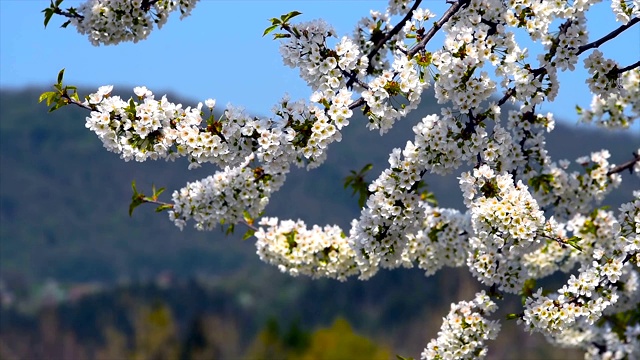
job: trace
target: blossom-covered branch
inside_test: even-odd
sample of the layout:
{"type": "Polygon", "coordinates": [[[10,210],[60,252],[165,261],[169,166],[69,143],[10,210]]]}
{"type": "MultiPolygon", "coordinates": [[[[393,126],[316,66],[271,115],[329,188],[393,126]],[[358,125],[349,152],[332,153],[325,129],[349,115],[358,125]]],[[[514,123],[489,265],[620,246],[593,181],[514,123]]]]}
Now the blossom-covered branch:
{"type": "MultiPolygon", "coordinates": [[[[124,160],[189,159],[189,168],[215,164],[215,174],[173,192],[172,203],[163,203],[173,222],[181,228],[191,221],[201,231],[236,223],[248,223],[261,259],[290,274],[345,280],[352,275],[367,280],[380,269],[418,266],[429,276],[446,266],[467,268],[489,291],[478,293],[473,301],[454,303],[437,337],[427,345],[422,358],[477,358],[487,355],[486,341],[496,338],[500,324],[488,318],[502,293],[522,294],[525,303],[519,318],[528,330],[543,333],[553,343],[583,348],[589,356],[638,356],[637,323],[629,324],[608,336],[608,315],[639,310],[640,192],[617,213],[596,207],[622,180],[625,169],[640,174],[640,149],[631,161],[616,165],[609,162],[611,155],[605,148],[574,160],[579,170],[569,170],[569,160],[555,160],[547,153],[545,135],[555,128],[554,114],[539,114],[540,105],[555,98],[559,90],[558,72],[576,69],[581,59],[589,74],[586,84],[595,97],[589,110],[578,109],[582,120],[606,127],[627,128],[640,116],[640,61],[623,67],[598,48],[639,23],[640,5],[623,0],[610,2],[612,10],[622,25],[600,38],[589,42],[587,10],[598,1],[454,0],[438,21],[430,22],[435,16],[421,1],[390,0],[386,11],[372,11],[359,21],[353,34],[340,37],[323,19],[293,23],[297,10],[273,19],[265,34],[276,30],[284,65],[295,68],[314,93],[307,100],[279,100],[270,117],[253,117],[230,105],[221,115],[214,115],[215,99],[186,108],[163,97],[159,99],[145,87],[134,87],[134,97],[126,100],[112,94],[112,86],[104,86],[81,102],[73,87],[63,86],[60,75],[56,90],[40,97],[55,109],[71,103],[90,111],[85,126],[96,134],[108,150],[119,153],[124,160]],[[420,114],[407,145],[390,151],[388,165],[372,182],[362,186],[364,205],[347,232],[335,225],[318,226],[262,215],[272,195],[282,186],[292,165],[314,168],[322,164],[332,143],[342,140],[342,129],[349,124],[355,110],[365,114],[367,128],[384,134],[418,107],[424,90],[431,87],[441,108],[440,114],[420,114]],[[419,189],[428,176],[458,172],[465,210],[437,208],[419,189]],[[565,286],[551,293],[535,288],[535,281],[557,272],[571,273],[565,286]],[[542,45],[543,49],[536,57],[519,42],[523,36],[542,45]],[[426,47],[440,33],[445,37],[442,46],[426,47]]],[[[73,25],[96,45],[144,39],[155,23],[161,26],[170,11],[178,9],[186,16],[196,1],[114,1],[90,0],[69,17],[73,25]]]]}

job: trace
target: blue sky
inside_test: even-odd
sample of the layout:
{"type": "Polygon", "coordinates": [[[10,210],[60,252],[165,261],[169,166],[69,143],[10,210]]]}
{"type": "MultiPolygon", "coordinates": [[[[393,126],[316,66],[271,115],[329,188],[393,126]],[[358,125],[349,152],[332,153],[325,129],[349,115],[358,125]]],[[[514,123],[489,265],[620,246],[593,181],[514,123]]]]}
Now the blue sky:
{"type": "MultiPolygon", "coordinates": [[[[109,84],[128,90],[133,86],[144,85],[159,95],[168,91],[190,99],[201,101],[215,97],[221,105],[230,103],[241,106],[254,113],[266,114],[277,100],[286,92],[293,98],[307,97],[311,93],[297,76],[297,70],[283,66],[278,51],[278,42],[262,36],[262,32],[269,24],[267,19],[294,10],[302,11],[301,20],[323,18],[334,26],[339,34],[350,34],[356,22],[371,9],[383,10],[388,1],[341,0],[327,1],[237,1],[201,0],[191,15],[180,22],[178,14],[173,15],[163,29],[153,32],[148,39],[135,44],[127,43],[114,46],[94,47],[71,27],[64,29],[59,28],[63,18],[52,18],[48,28],[44,30],[42,9],[48,6],[48,0],[0,0],[0,88],[20,88],[26,86],[39,86],[44,88],[55,81],[55,76],[61,68],[66,68],[66,83],[93,87],[109,84]]],[[[575,104],[588,107],[591,98],[585,85],[586,70],[561,75],[561,90],[557,100],[542,107],[542,111],[550,111],[571,123],[575,123],[575,104]]],[[[605,55],[617,60],[624,66],[640,59],[640,26],[635,26],[622,37],[602,47],[605,55]]],[[[606,0],[589,12],[591,38],[608,32],[618,26],[606,0]]],[[[440,16],[447,6],[443,0],[427,0],[422,3],[440,16]]],[[[62,7],[77,6],[79,1],[65,0],[62,7]]],[[[439,43],[431,42],[432,50],[439,43]]]]}

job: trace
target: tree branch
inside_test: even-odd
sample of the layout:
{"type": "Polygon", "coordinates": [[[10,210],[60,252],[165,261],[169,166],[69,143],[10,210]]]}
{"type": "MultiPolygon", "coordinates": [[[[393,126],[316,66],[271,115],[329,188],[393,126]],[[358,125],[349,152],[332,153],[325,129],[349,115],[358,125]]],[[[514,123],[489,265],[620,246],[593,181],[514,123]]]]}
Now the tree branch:
{"type": "MultiPolygon", "coordinates": [[[[412,7],[401,21],[396,24],[394,28],[388,32],[385,36],[375,43],[373,47],[367,56],[370,62],[381,49],[393,36],[397,35],[404,26],[409,19],[413,16],[413,11],[418,8],[422,0],[416,0],[412,7]]],[[[357,75],[354,73],[349,74],[349,79],[346,84],[347,88],[350,88],[356,80],[357,75]]]]}
{"type": "Polygon", "coordinates": [[[66,101],[70,104],[72,104],[91,111],[96,110],[90,106],[84,103],[78,101],[69,96],[66,91],[61,94],[62,99],[63,98],[67,100],[66,101]]]}
{"type": "Polygon", "coordinates": [[[84,16],[75,12],[75,9],[71,8],[66,11],[58,7],[54,7],[56,8],[53,8],[53,12],[58,15],[60,15],[70,19],[72,18],[76,18],[82,20],[84,19],[84,16]]]}
{"type": "Polygon", "coordinates": [[[390,31],[381,39],[375,44],[373,48],[367,56],[371,60],[388,41],[394,36],[399,33],[406,23],[413,15],[413,11],[417,9],[422,1],[423,0],[417,0],[412,7],[407,13],[403,19],[390,31]]]}
{"type": "Polygon", "coordinates": [[[640,60],[628,66],[620,69],[618,69],[617,73],[620,74],[627,71],[631,70],[635,68],[640,67],[640,60]]]}
{"type": "Polygon", "coordinates": [[[579,55],[584,52],[590,49],[599,47],[606,42],[616,37],[623,32],[640,21],[640,18],[636,17],[631,19],[628,23],[619,27],[608,34],[597,40],[588,44],[579,47],[576,55],[579,55]]]}
{"type": "Polygon", "coordinates": [[[457,2],[453,3],[451,7],[444,13],[440,20],[434,23],[433,27],[424,35],[423,39],[410,50],[407,55],[411,57],[424,48],[426,45],[435,35],[446,22],[459,10],[464,6],[469,4],[470,0],[458,0],[457,2]]]}
{"type": "Polygon", "coordinates": [[[610,175],[621,172],[628,169],[631,173],[633,171],[632,169],[636,162],[640,162],[640,153],[635,153],[634,151],[633,155],[634,157],[633,159],[626,162],[615,167],[607,172],[607,175],[610,175]]]}

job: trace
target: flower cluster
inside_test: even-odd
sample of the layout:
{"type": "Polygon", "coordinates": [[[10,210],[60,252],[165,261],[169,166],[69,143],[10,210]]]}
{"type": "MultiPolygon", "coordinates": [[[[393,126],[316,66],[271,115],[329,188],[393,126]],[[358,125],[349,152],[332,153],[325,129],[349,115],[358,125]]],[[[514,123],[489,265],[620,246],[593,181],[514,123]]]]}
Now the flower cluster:
{"type": "Polygon", "coordinates": [[[633,18],[640,17],[640,2],[637,0],[630,1],[626,0],[611,0],[611,7],[616,17],[616,21],[626,24],[633,18]]]}
{"type": "MultiPolygon", "coordinates": [[[[135,98],[126,100],[112,94],[113,87],[104,86],[78,105],[91,110],[85,126],[97,134],[107,149],[130,161],[187,158],[191,169],[211,162],[221,170],[174,192],[170,217],[180,229],[190,220],[202,231],[224,224],[247,223],[257,239],[257,252],[261,259],[294,276],[328,277],[344,281],[348,276],[372,277],[379,268],[419,267],[429,276],[445,266],[467,266],[472,274],[496,293],[519,293],[525,297],[524,312],[517,317],[529,330],[543,333],[552,343],[583,348],[589,357],[631,358],[639,353],[638,322],[626,325],[616,321],[616,316],[635,311],[640,300],[640,191],[616,213],[592,208],[623,180],[619,172],[628,168],[640,175],[640,160],[615,168],[606,149],[575,160],[581,171],[573,171],[568,160],[553,161],[545,147],[545,133],[554,129],[553,114],[538,114],[540,103],[554,100],[559,88],[557,71],[574,70],[581,54],[609,41],[612,33],[588,44],[586,11],[599,0],[553,1],[513,0],[450,0],[451,6],[436,23],[429,20],[436,15],[408,0],[390,0],[386,12],[373,11],[358,23],[353,36],[338,37],[335,30],[323,20],[281,25],[285,33],[279,49],[285,64],[296,69],[314,92],[308,101],[284,98],[274,106],[272,118],[253,117],[230,105],[219,116],[212,98],[192,108],[173,103],[164,97],[158,101],[146,87],[134,88],[135,98]],[[413,127],[414,139],[389,154],[389,167],[367,186],[368,199],[358,218],[353,220],[348,235],[336,226],[307,226],[304,222],[264,217],[253,227],[274,192],[281,187],[292,165],[314,168],[322,164],[332,143],[340,140],[355,111],[361,110],[369,121],[360,125],[384,134],[417,107],[424,90],[433,84],[436,101],[444,105],[439,114],[419,114],[423,118],[413,127]],[[425,174],[447,174],[466,164],[474,168],[459,175],[466,211],[432,207],[420,191],[425,174]],[[559,271],[570,273],[568,282],[554,292],[532,291],[531,282],[559,271]],[[543,47],[534,65],[530,52],[515,40],[522,34],[543,47]],[[427,43],[442,29],[444,46],[427,52],[427,43]],[[502,106],[510,102],[519,104],[502,119],[502,106]]],[[[143,39],[155,25],[163,25],[169,12],[178,9],[186,16],[196,2],[191,0],[123,1],[89,0],[70,19],[96,45],[143,39]]],[[[640,115],[640,62],[623,67],[596,49],[583,62],[590,75],[586,82],[594,97],[590,110],[580,110],[582,120],[608,127],[629,127],[640,115]]],[[[486,341],[495,338],[500,325],[485,318],[497,308],[483,291],[472,301],[453,304],[438,335],[421,354],[423,358],[476,358],[486,356],[486,341]]],[[[618,20],[634,25],[640,13],[639,1],[613,0],[611,6],[618,20]]]]}
{"type": "Polygon", "coordinates": [[[348,37],[343,37],[333,50],[327,46],[327,38],[335,37],[336,31],[322,20],[314,20],[314,21],[296,24],[291,26],[292,35],[287,41],[283,41],[280,46],[280,51],[284,64],[292,68],[297,67],[301,77],[314,91],[318,91],[318,100],[323,98],[329,99],[340,89],[345,87],[346,81],[343,75],[348,72],[363,73],[369,64],[366,56],[362,56],[357,46],[348,37]]]}
{"type": "Polygon", "coordinates": [[[468,22],[459,22],[452,26],[446,26],[445,31],[449,32],[444,48],[435,52],[432,57],[434,66],[438,69],[438,76],[435,85],[435,94],[439,104],[450,101],[455,109],[465,113],[472,109],[476,110],[482,102],[488,99],[496,91],[496,85],[486,71],[476,75],[475,70],[483,65],[484,61],[488,59],[491,53],[491,47],[496,45],[488,36],[489,26],[479,23],[480,18],[470,14],[471,18],[468,22]]]}
{"type": "Polygon", "coordinates": [[[620,212],[618,220],[621,225],[621,234],[624,236],[629,237],[630,242],[629,249],[625,248],[625,251],[630,252],[634,250],[640,250],[640,190],[634,192],[635,199],[632,201],[624,204],[619,208],[620,212]]]}
{"type": "MultiPolygon", "coordinates": [[[[363,54],[369,54],[374,48],[379,40],[388,32],[392,30],[393,26],[390,14],[377,11],[371,10],[368,17],[364,17],[357,23],[353,33],[353,40],[363,54]]],[[[377,75],[381,74],[383,70],[389,68],[389,62],[387,58],[388,52],[395,48],[396,39],[383,44],[375,55],[371,58],[367,58],[367,62],[366,75],[377,75]]]]}
{"type": "Polygon", "coordinates": [[[195,221],[195,227],[200,230],[210,230],[216,227],[219,223],[235,224],[248,217],[252,219],[258,217],[268,203],[271,194],[279,189],[283,183],[285,176],[280,174],[270,175],[265,175],[260,168],[253,169],[249,165],[254,155],[249,155],[245,162],[236,167],[227,167],[202,180],[189,183],[183,188],[174,192],[172,198],[174,205],[168,215],[181,230],[189,219],[195,221]]]}
{"type": "Polygon", "coordinates": [[[576,263],[582,259],[581,252],[576,251],[573,247],[566,245],[562,241],[569,238],[567,234],[566,224],[557,221],[551,216],[545,223],[539,236],[540,243],[530,251],[523,255],[521,261],[528,275],[535,279],[543,278],[552,274],[558,271],[569,272],[574,268],[576,263]]]}
{"type": "Polygon", "coordinates": [[[631,358],[640,351],[640,325],[635,325],[627,326],[623,332],[613,324],[607,322],[601,326],[590,326],[584,321],[580,321],[572,327],[553,337],[546,337],[553,344],[564,347],[579,348],[586,350],[584,356],[586,360],[595,360],[614,359],[619,360],[631,358]]]}
{"type": "Polygon", "coordinates": [[[601,201],[605,195],[621,184],[621,175],[608,173],[614,166],[607,161],[610,156],[609,151],[603,150],[593,153],[588,157],[580,157],[575,161],[584,168],[584,173],[576,171],[568,172],[569,161],[563,160],[557,164],[553,162],[543,167],[535,180],[538,188],[536,194],[539,201],[542,205],[555,204],[554,213],[564,218],[570,217],[577,213],[589,211],[593,201],[601,201]]]}
{"type": "Polygon", "coordinates": [[[362,96],[366,103],[366,114],[370,120],[367,126],[370,129],[379,129],[381,134],[386,133],[393,125],[396,120],[405,116],[411,111],[417,108],[423,89],[427,87],[429,83],[424,81],[419,78],[416,68],[418,65],[416,59],[409,59],[401,51],[395,54],[392,66],[393,70],[386,70],[367,84],[369,88],[362,92],[362,96]],[[402,100],[407,101],[400,106],[394,103],[401,102],[402,100]]]}
{"type": "Polygon", "coordinates": [[[592,335],[590,342],[585,342],[583,347],[587,350],[585,354],[585,360],[624,359],[631,358],[640,351],[640,324],[628,326],[624,332],[624,339],[619,337],[608,323],[606,326],[598,327],[591,331],[592,335]]]}
{"type": "Polygon", "coordinates": [[[509,292],[519,292],[525,280],[524,270],[521,264],[521,257],[536,237],[538,231],[544,223],[544,215],[522,181],[515,182],[510,174],[496,174],[485,164],[471,172],[465,172],[459,180],[465,202],[470,209],[471,221],[475,236],[470,237],[470,245],[475,251],[471,253],[467,261],[471,272],[481,281],[489,286],[496,285],[502,290],[509,292]]]}
{"type": "Polygon", "coordinates": [[[443,320],[437,339],[431,340],[421,355],[421,359],[483,359],[487,354],[486,341],[495,339],[500,331],[500,325],[498,321],[486,319],[486,317],[497,310],[497,306],[484,291],[476,294],[475,299],[469,302],[463,301],[452,305],[449,313],[443,320]]]}
{"type": "Polygon", "coordinates": [[[465,128],[462,122],[453,116],[451,109],[443,108],[441,117],[435,114],[426,116],[417,125],[413,127],[413,131],[416,135],[414,149],[415,155],[428,171],[437,174],[447,174],[460,166],[463,162],[471,160],[478,150],[485,146],[486,138],[486,131],[481,127],[474,128],[474,133],[469,136],[465,133],[465,128]]]}
{"type": "Polygon", "coordinates": [[[640,117],[640,69],[636,68],[622,73],[614,64],[612,70],[606,71],[611,65],[611,60],[604,60],[595,56],[588,58],[585,62],[593,76],[586,80],[594,92],[590,108],[585,110],[578,107],[578,111],[581,116],[581,121],[588,123],[594,122],[599,126],[607,128],[627,128],[633,125],[634,121],[640,117]]]}
{"type": "Polygon", "coordinates": [[[619,85],[618,63],[610,59],[605,59],[602,52],[598,50],[594,50],[584,61],[585,66],[591,76],[586,81],[592,93],[602,96],[606,96],[613,91],[617,92],[619,85]]]}
{"type": "Polygon", "coordinates": [[[286,272],[293,276],[301,275],[307,275],[314,278],[323,277],[333,278],[344,282],[347,277],[360,273],[360,278],[365,279],[374,275],[378,269],[358,260],[355,253],[341,229],[336,226],[326,226],[322,228],[315,226],[309,230],[302,221],[280,221],[276,218],[263,218],[259,223],[267,229],[261,228],[255,233],[257,253],[262,261],[275,265],[283,272],[286,272]]]}
{"type": "Polygon", "coordinates": [[[425,275],[429,276],[434,274],[443,267],[460,267],[465,265],[470,250],[468,238],[464,235],[472,232],[470,215],[452,209],[432,208],[427,211],[423,227],[417,233],[408,235],[408,248],[407,252],[410,259],[415,259],[420,269],[425,270],[425,275]]]}
{"type": "Polygon", "coordinates": [[[76,16],[70,17],[71,24],[75,26],[80,34],[87,35],[91,43],[96,46],[101,44],[108,45],[128,41],[136,42],[147,38],[155,26],[161,28],[167,21],[169,13],[179,9],[182,18],[189,15],[198,0],[161,0],[157,1],[143,0],[87,0],[76,9],[76,16]]]}
{"type": "MultiPolygon", "coordinates": [[[[530,330],[540,332],[560,342],[568,343],[567,339],[563,339],[562,333],[571,329],[575,330],[581,327],[594,325],[602,316],[622,312],[636,308],[640,298],[640,283],[637,269],[630,260],[638,257],[639,232],[634,232],[630,239],[626,238],[627,226],[623,228],[610,212],[600,210],[591,215],[589,219],[579,216],[572,220],[567,228],[582,237],[579,243],[585,250],[580,256],[587,254],[586,259],[582,259],[578,277],[572,274],[566,284],[554,294],[542,296],[541,289],[526,301],[524,315],[522,320],[530,330]]],[[[628,222],[629,217],[637,217],[638,200],[622,206],[620,219],[622,223],[628,222]]],[[[587,337],[584,344],[574,338],[575,346],[589,346],[592,339],[587,337]]],[[[635,325],[629,324],[628,330],[635,325]]]]}
{"type": "Polygon", "coordinates": [[[359,256],[375,264],[381,263],[381,267],[394,268],[402,265],[410,266],[411,258],[407,257],[408,244],[406,238],[407,234],[415,234],[422,225],[428,206],[417,194],[407,191],[419,181],[419,176],[415,164],[408,160],[400,161],[400,149],[395,149],[389,159],[391,167],[387,169],[375,180],[369,186],[370,195],[358,221],[353,221],[349,236],[350,241],[359,256]]]}
{"type": "Polygon", "coordinates": [[[388,5],[388,12],[392,15],[404,14],[408,11],[410,7],[409,4],[412,2],[409,0],[389,0],[388,5]]]}
{"type": "MultiPolygon", "coordinates": [[[[133,89],[141,103],[132,100],[126,101],[118,96],[111,96],[113,86],[103,86],[86,100],[85,105],[94,109],[86,120],[86,127],[97,134],[107,150],[118,153],[127,161],[132,160],[141,161],[163,159],[173,160],[179,157],[188,156],[192,167],[196,167],[203,163],[214,163],[221,167],[238,165],[250,154],[259,149],[254,144],[254,138],[261,136],[260,131],[268,131],[269,120],[252,119],[238,109],[230,108],[225,112],[225,119],[210,118],[210,123],[203,126],[202,103],[194,108],[188,107],[184,110],[181,104],[171,103],[165,96],[160,100],[155,100],[153,93],[144,87],[140,87],[133,89]]],[[[280,131],[276,128],[276,132],[282,137],[287,137],[288,133],[280,131]]],[[[273,149],[263,142],[261,148],[273,149]]],[[[214,104],[213,100],[207,100],[210,105],[214,104]]]]}

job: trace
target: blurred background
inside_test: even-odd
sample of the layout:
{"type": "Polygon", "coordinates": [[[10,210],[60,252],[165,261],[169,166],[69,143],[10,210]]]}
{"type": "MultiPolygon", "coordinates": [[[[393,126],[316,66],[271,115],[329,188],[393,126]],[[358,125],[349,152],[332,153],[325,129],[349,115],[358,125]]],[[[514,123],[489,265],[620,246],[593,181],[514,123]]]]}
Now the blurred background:
{"type": "MultiPolygon", "coordinates": [[[[132,86],[145,85],[159,95],[169,89],[170,97],[190,106],[209,97],[217,98],[219,106],[231,101],[256,114],[268,114],[270,106],[288,91],[293,99],[309,96],[296,71],[282,67],[275,41],[260,37],[270,18],[295,9],[304,13],[301,20],[323,17],[341,34],[350,33],[356,21],[372,8],[383,10],[387,1],[234,1],[202,1],[185,21],[170,20],[166,27],[141,43],[95,48],[72,29],[59,29],[55,17],[44,31],[42,11],[48,2],[1,0],[0,7],[0,359],[151,359],[394,358],[396,354],[417,357],[437,331],[452,301],[469,300],[480,286],[465,271],[448,268],[427,279],[419,269],[384,270],[367,282],[351,279],[345,283],[288,276],[258,260],[252,240],[241,241],[243,231],[227,236],[220,231],[198,232],[189,228],[181,232],[163,215],[144,205],[128,216],[132,179],[147,193],[152,185],[168,188],[164,199],[187,182],[208,176],[214,169],[187,170],[187,162],[126,163],[107,151],[84,126],[85,111],[66,107],[49,115],[45,106],[36,102],[40,93],[47,91],[61,68],[66,67],[66,83],[83,85],[79,93],[87,94],[104,84],[116,84],[116,91],[128,97],[132,86]]],[[[345,228],[358,213],[357,199],[341,186],[346,175],[370,162],[374,164],[369,181],[386,167],[389,152],[412,136],[411,127],[425,115],[440,111],[428,92],[422,105],[384,137],[365,129],[366,120],[358,115],[343,134],[344,140],[330,148],[327,164],[313,171],[295,170],[267,208],[266,214],[320,224],[337,224],[345,228]]],[[[640,144],[638,132],[605,132],[576,124],[575,104],[588,105],[591,99],[583,93],[585,76],[576,72],[563,80],[564,98],[543,108],[564,117],[547,139],[552,157],[572,159],[608,147],[614,162],[626,161],[640,144]]],[[[583,358],[581,353],[547,347],[543,338],[528,335],[513,323],[505,322],[500,338],[491,347],[491,358],[583,358]]],[[[425,179],[441,206],[463,208],[456,178],[427,175],[425,179]]],[[[639,178],[624,174],[622,187],[603,202],[614,207],[632,198],[631,191],[640,188],[639,178]]],[[[619,48],[613,52],[623,65],[640,59],[640,47],[619,48]]],[[[518,299],[510,298],[501,305],[502,315],[517,310],[518,299]]],[[[425,1],[425,5],[441,15],[445,1],[425,1]]],[[[640,33],[631,31],[625,41],[640,43],[640,33]]]]}

